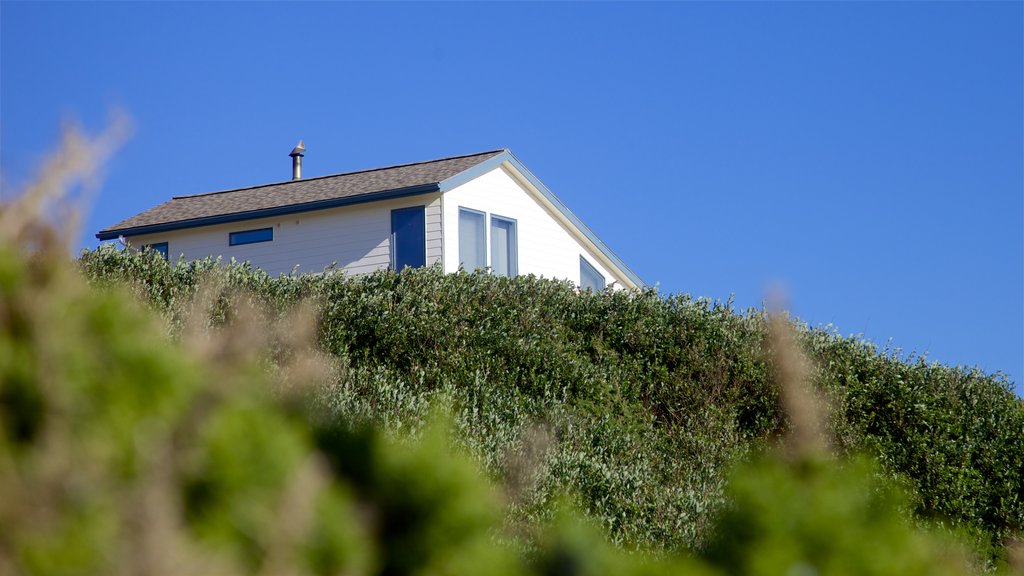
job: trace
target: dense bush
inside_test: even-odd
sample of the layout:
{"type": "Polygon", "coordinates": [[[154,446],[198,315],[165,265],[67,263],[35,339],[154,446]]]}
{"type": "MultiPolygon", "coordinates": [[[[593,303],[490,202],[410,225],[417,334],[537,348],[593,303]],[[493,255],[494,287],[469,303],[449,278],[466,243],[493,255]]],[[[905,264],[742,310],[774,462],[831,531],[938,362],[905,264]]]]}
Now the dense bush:
{"type": "MultiPolygon", "coordinates": [[[[431,403],[464,413],[458,430],[473,432],[493,418],[467,419],[461,404],[491,404],[457,399],[467,391],[450,386],[435,388],[443,402],[394,401],[417,398],[426,380],[415,381],[405,393],[383,370],[364,371],[344,362],[331,393],[317,396],[317,381],[328,374],[317,351],[303,344],[308,325],[300,311],[250,308],[241,296],[225,299],[224,291],[200,291],[189,302],[177,342],[120,288],[91,289],[54,254],[27,260],[0,244],[0,492],[0,574],[479,574],[542,575],[769,574],[805,572],[828,574],[962,574],[970,570],[957,545],[911,526],[901,512],[904,500],[867,465],[806,453],[758,456],[731,477],[730,502],[712,522],[706,554],[693,557],[625,553],[576,515],[566,501],[548,502],[546,520],[516,527],[500,524],[504,497],[450,441],[444,413],[425,417],[431,403]],[[389,421],[364,398],[369,389],[395,394],[383,402],[396,418],[389,421]],[[413,433],[399,432],[402,421],[419,423],[413,433]]],[[[599,485],[631,475],[608,469],[619,460],[579,461],[584,445],[563,452],[551,447],[566,439],[587,442],[613,453],[637,444],[612,425],[625,411],[584,420],[565,420],[550,439],[540,427],[528,430],[518,466],[506,461],[505,474],[522,467],[522,482],[550,449],[561,454],[558,465],[599,485]],[[585,434],[571,432],[572,425],[587,427],[585,434]]],[[[572,393],[538,405],[563,406],[572,393]]],[[[612,534],[630,530],[629,519],[612,534]]],[[[478,386],[468,396],[487,394],[478,386]]],[[[606,494],[623,486],[599,488],[606,494]]]]}
{"type": "MultiPolygon", "coordinates": [[[[300,301],[313,302],[320,347],[334,358],[333,382],[319,392],[319,402],[338,417],[365,419],[389,430],[416,433],[434,408],[450,412],[456,440],[504,487],[510,502],[504,522],[513,530],[523,530],[553,517],[557,495],[568,490],[614,542],[625,546],[666,550],[703,549],[725,497],[726,474],[737,459],[775,443],[785,425],[765,348],[766,323],[761,311],[736,312],[727,305],[650,291],[579,293],[571,284],[528,277],[509,279],[480,274],[443,274],[436,269],[383,272],[352,279],[336,274],[270,277],[245,265],[219,266],[210,260],[169,265],[157,256],[104,248],[82,254],[79,267],[93,283],[126,285],[145,299],[179,332],[202,286],[223,301],[212,316],[213,323],[228,321],[230,296],[283,315],[300,301]]],[[[802,344],[817,368],[812,379],[831,406],[830,432],[840,453],[867,453],[879,461],[885,473],[907,488],[917,518],[970,534],[979,545],[998,548],[1024,526],[1024,405],[1004,378],[878,351],[869,343],[817,329],[803,329],[802,344]]]]}

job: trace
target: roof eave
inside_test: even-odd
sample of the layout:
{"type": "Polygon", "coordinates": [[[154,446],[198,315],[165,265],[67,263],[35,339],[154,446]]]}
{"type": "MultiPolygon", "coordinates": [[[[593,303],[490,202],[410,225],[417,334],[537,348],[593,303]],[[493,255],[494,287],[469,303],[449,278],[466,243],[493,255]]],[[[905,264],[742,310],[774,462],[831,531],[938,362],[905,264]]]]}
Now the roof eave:
{"type": "Polygon", "coordinates": [[[101,231],[95,235],[101,241],[133,236],[171,231],[234,222],[319,210],[330,208],[431,193],[440,191],[439,183],[429,183],[420,185],[341,198],[337,198],[284,206],[197,218],[157,224],[122,228],[114,228],[101,231]]]}

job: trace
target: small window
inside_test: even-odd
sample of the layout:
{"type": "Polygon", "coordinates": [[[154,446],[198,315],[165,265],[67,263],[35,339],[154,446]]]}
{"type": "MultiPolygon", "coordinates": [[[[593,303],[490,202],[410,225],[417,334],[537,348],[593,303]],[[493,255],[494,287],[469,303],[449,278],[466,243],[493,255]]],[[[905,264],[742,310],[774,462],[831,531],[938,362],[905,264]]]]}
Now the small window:
{"type": "Polygon", "coordinates": [[[590,289],[596,292],[604,289],[606,285],[606,281],[602,274],[582,256],[580,258],[580,289],[590,289]]]}
{"type": "Polygon", "coordinates": [[[517,259],[517,245],[516,220],[495,216],[491,216],[491,268],[494,274],[502,276],[516,276],[518,272],[517,259]]]}
{"type": "Polygon", "coordinates": [[[144,250],[151,250],[156,252],[162,255],[165,260],[169,260],[169,248],[167,242],[163,242],[159,243],[156,243],[145,245],[141,248],[144,250]]]}
{"type": "Polygon", "coordinates": [[[229,245],[232,246],[272,241],[273,239],[273,228],[263,228],[229,233],[229,245]]]}
{"type": "Polygon", "coordinates": [[[473,270],[486,267],[486,221],[485,214],[471,209],[459,208],[459,255],[460,265],[467,270],[473,270]]]}

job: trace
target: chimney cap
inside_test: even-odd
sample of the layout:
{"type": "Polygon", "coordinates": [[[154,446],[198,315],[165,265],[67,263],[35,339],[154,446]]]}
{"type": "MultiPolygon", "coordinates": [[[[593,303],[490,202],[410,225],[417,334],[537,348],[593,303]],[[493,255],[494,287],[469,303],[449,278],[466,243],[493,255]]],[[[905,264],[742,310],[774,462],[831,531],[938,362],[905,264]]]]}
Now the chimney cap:
{"type": "Polygon", "coordinates": [[[304,156],[305,148],[302,140],[300,140],[298,144],[291,152],[289,156],[293,157],[298,156],[304,156]]]}

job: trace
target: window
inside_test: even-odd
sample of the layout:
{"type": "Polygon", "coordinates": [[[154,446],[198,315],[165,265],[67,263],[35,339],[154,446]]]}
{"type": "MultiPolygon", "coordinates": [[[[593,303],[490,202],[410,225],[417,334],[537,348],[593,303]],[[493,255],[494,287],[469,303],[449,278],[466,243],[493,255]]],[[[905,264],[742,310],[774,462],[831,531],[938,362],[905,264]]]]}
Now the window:
{"type": "Polygon", "coordinates": [[[582,256],[580,258],[580,289],[590,289],[596,292],[604,289],[606,285],[606,281],[602,274],[582,256]]]}
{"type": "Polygon", "coordinates": [[[504,276],[516,276],[518,272],[517,255],[516,220],[496,216],[492,216],[490,229],[491,239],[491,268],[494,274],[504,276]]]}
{"type": "Polygon", "coordinates": [[[145,245],[141,248],[144,250],[151,250],[157,252],[161,254],[165,260],[169,260],[169,250],[167,242],[163,242],[159,243],[156,243],[145,245]]]}
{"type": "Polygon", "coordinates": [[[486,267],[486,218],[484,213],[459,207],[459,255],[460,265],[467,270],[472,270],[486,267]]]}
{"type": "Polygon", "coordinates": [[[229,245],[232,246],[271,241],[273,240],[273,228],[263,228],[229,233],[229,245]]]}
{"type": "Polygon", "coordinates": [[[392,210],[391,215],[392,232],[391,237],[391,262],[393,270],[400,270],[407,266],[415,268],[425,266],[425,207],[420,205],[415,207],[392,210]]]}

